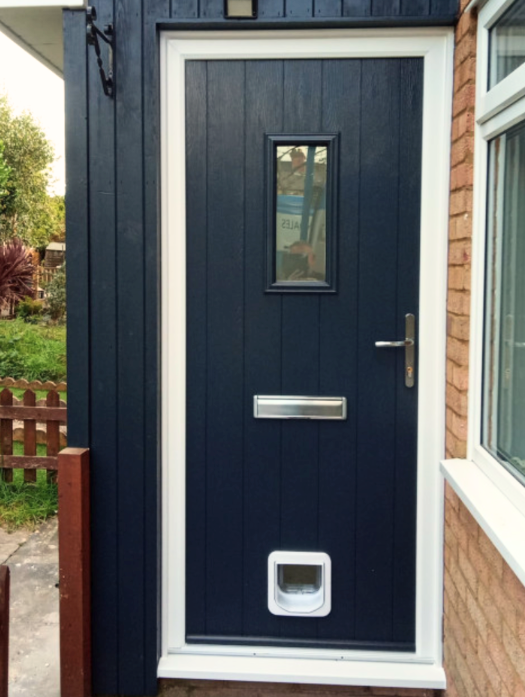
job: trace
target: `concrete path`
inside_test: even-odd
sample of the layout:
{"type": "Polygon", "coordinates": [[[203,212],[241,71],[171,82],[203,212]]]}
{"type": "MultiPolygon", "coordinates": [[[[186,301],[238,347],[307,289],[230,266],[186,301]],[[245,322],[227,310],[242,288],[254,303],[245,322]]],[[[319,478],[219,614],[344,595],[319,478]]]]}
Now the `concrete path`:
{"type": "Polygon", "coordinates": [[[9,691],[9,697],[60,697],[59,678],[59,649],[58,578],[58,557],[57,518],[43,524],[33,533],[16,532],[9,534],[0,528],[0,563],[9,565],[11,576],[9,691]]]}

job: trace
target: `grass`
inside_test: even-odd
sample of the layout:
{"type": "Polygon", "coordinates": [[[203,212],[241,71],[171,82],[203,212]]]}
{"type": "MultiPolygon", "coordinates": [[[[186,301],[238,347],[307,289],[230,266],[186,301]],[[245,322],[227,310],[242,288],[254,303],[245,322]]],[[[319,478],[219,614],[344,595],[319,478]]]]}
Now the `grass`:
{"type": "MultiPolygon", "coordinates": [[[[12,530],[24,527],[32,529],[45,520],[57,513],[58,499],[57,486],[47,482],[47,471],[38,470],[36,483],[24,483],[24,471],[16,468],[13,472],[13,482],[8,484],[0,479],[0,526],[8,530],[12,530]]],[[[23,444],[14,442],[13,455],[23,455],[23,444]]],[[[37,444],[37,455],[46,456],[46,446],[42,444],[37,444]]]]}
{"type": "Polygon", "coordinates": [[[67,375],[66,366],[66,328],[62,325],[51,325],[29,324],[20,319],[0,321],[0,376],[21,379],[59,382],[66,379],[67,375]]]}
{"type": "MultiPolygon", "coordinates": [[[[16,388],[11,387],[9,388],[15,398],[22,399],[26,389],[16,388]]],[[[46,399],[48,391],[44,390],[35,390],[36,399],[46,399]]],[[[67,392],[59,392],[60,399],[67,402],[67,392]]],[[[0,392],[2,389],[0,386],[0,392]]]]}

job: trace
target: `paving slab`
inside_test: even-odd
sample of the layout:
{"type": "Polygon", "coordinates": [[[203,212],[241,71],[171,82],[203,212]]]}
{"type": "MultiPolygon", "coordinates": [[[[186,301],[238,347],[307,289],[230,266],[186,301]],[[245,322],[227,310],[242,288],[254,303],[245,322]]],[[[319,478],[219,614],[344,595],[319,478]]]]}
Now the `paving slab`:
{"type": "Polygon", "coordinates": [[[26,542],[30,534],[26,531],[17,531],[10,533],[0,527],[0,564],[4,564],[14,552],[16,552],[19,547],[26,542]]]}
{"type": "Polygon", "coordinates": [[[4,542],[0,530],[0,545],[18,544],[18,548],[7,560],[11,575],[9,687],[9,697],[60,697],[59,674],[59,592],[57,587],[58,579],[58,535],[57,518],[43,524],[31,534],[12,538],[12,542],[4,542]]]}

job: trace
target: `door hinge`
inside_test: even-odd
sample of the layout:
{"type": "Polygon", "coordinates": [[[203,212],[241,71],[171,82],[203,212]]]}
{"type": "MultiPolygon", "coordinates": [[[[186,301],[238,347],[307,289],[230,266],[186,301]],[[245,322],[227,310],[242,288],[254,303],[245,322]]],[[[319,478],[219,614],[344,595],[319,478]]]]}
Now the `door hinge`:
{"type": "Polygon", "coordinates": [[[87,24],[86,29],[88,45],[94,46],[98,64],[100,77],[105,95],[111,98],[113,97],[115,88],[113,76],[114,27],[112,23],[105,25],[102,32],[95,24],[97,16],[95,7],[89,6],[86,10],[86,20],[87,24]],[[106,75],[103,64],[99,39],[108,44],[108,70],[106,75]]]}

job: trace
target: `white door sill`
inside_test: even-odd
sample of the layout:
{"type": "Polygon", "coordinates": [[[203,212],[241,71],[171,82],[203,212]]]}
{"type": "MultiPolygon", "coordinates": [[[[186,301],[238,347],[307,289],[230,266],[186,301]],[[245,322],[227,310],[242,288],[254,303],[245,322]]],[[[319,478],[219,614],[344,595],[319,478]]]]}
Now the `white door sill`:
{"type": "Polygon", "coordinates": [[[279,658],[242,656],[169,654],[160,659],[158,670],[158,678],[178,678],[212,680],[235,680],[251,682],[275,682],[380,687],[442,689],[446,689],[446,679],[444,669],[436,664],[386,662],[338,660],[307,660],[299,658],[279,658]]]}

